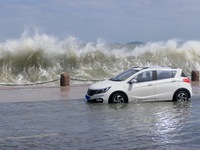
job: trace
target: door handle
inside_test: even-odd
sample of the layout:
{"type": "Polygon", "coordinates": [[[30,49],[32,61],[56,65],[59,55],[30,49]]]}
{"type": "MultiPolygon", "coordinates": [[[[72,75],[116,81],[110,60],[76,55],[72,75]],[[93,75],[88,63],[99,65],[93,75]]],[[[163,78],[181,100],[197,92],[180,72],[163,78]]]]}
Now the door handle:
{"type": "Polygon", "coordinates": [[[152,84],[148,84],[147,86],[152,86],[152,84]]]}

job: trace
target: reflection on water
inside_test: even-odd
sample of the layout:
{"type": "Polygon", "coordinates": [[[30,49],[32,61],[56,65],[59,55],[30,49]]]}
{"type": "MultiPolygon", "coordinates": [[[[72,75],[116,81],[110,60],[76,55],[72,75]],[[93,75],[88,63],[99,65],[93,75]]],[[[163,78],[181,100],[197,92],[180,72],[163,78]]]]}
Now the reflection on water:
{"type": "MultiPolygon", "coordinates": [[[[104,108],[103,112],[109,111],[109,115],[103,116],[105,117],[102,121],[105,129],[112,128],[115,136],[119,138],[123,141],[125,140],[127,144],[124,148],[151,148],[155,147],[160,148],[164,147],[168,145],[178,145],[182,142],[181,133],[185,125],[187,125],[189,117],[191,112],[190,108],[192,103],[190,102],[175,102],[143,103],[139,103],[135,104],[135,103],[124,104],[114,105],[96,106],[92,105],[92,110],[95,107],[99,107],[104,108]],[[128,144],[131,147],[127,147],[128,144]],[[129,144],[134,143],[136,144],[129,144]]],[[[103,114],[99,113],[101,117],[101,115],[103,114]]],[[[112,147],[115,148],[117,147],[112,147]]]]}
{"type": "Polygon", "coordinates": [[[200,141],[200,133],[198,133],[200,126],[200,121],[199,117],[200,109],[200,104],[199,100],[193,100],[186,102],[152,102],[142,103],[116,104],[90,104],[81,99],[79,100],[40,102],[24,103],[0,104],[0,129],[0,149],[13,149],[42,149],[122,149],[196,149],[200,148],[199,139],[200,141]]]}

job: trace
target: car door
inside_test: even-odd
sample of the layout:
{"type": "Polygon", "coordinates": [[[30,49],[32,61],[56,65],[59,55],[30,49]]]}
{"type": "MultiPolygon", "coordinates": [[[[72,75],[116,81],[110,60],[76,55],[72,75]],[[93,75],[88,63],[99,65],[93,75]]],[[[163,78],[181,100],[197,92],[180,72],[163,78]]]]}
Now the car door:
{"type": "Polygon", "coordinates": [[[176,75],[176,71],[174,70],[158,70],[157,73],[157,80],[155,81],[156,97],[157,100],[169,100],[169,99],[171,100],[176,89],[177,89],[179,82],[173,77],[176,75]]]}
{"type": "Polygon", "coordinates": [[[129,99],[132,100],[151,100],[155,99],[155,81],[153,79],[153,71],[147,71],[143,72],[139,74],[135,77],[132,79],[136,81],[135,83],[129,84],[129,90],[128,88],[129,95],[129,99]]]}

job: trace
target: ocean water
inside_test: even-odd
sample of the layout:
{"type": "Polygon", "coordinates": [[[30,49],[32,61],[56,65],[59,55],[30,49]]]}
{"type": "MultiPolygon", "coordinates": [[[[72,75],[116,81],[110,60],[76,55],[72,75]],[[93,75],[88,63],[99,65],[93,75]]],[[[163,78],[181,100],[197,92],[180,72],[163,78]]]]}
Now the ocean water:
{"type": "Polygon", "coordinates": [[[41,83],[59,79],[62,72],[68,72],[73,80],[74,79],[73,83],[77,83],[77,80],[100,80],[111,77],[133,66],[146,65],[155,65],[168,66],[181,67],[186,74],[190,75],[191,70],[196,69],[200,70],[200,56],[199,52],[200,48],[200,41],[189,41],[181,42],[177,40],[171,40],[163,42],[162,41],[154,42],[150,42],[143,44],[130,44],[108,43],[101,39],[99,39],[95,42],[90,42],[86,43],[81,41],[74,37],[68,37],[64,39],[60,39],[54,36],[44,34],[36,33],[30,36],[25,31],[19,39],[9,39],[0,43],[0,84],[26,84],[41,83]]]}

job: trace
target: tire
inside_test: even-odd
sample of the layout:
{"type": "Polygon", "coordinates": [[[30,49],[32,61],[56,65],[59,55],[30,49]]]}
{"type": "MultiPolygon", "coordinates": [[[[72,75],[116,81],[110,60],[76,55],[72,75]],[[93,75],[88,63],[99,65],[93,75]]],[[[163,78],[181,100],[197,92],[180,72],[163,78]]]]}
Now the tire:
{"type": "Polygon", "coordinates": [[[128,102],[127,98],[124,94],[120,92],[115,92],[117,93],[112,94],[110,99],[110,103],[127,103],[128,102]]]}
{"type": "Polygon", "coordinates": [[[177,92],[176,93],[174,96],[173,100],[176,101],[188,101],[189,97],[189,95],[186,91],[182,90],[181,90],[177,92]]]}

